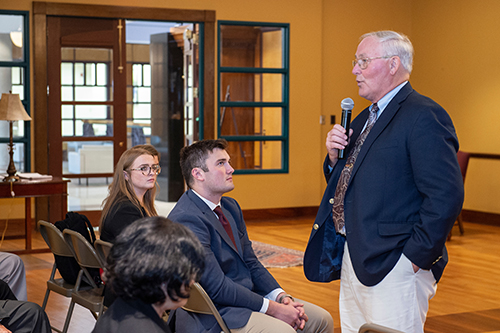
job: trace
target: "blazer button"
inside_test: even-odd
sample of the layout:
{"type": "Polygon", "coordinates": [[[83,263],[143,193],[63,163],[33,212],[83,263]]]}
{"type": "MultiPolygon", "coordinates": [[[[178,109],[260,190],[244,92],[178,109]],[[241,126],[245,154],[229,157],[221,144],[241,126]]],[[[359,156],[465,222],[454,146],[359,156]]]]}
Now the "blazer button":
{"type": "Polygon", "coordinates": [[[334,201],[334,198],[330,198],[329,201],[329,203],[333,205],[334,201]]]}
{"type": "Polygon", "coordinates": [[[314,224],[313,227],[314,230],[316,230],[320,227],[319,226],[318,224],[314,224]]]}

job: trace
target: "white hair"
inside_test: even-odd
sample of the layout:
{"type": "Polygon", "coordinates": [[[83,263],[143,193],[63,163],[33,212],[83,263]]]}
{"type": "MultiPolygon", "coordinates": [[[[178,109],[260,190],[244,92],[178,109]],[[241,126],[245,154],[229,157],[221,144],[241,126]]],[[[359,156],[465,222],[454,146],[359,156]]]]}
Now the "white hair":
{"type": "Polygon", "coordinates": [[[380,31],[372,32],[365,34],[360,37],[360,40],[370,37],[375,37],[379,41],[385,56],[398,56],[400,59],[402,64],[406,71],[410,74],[412,70],[413,62],[414,50],[413,46],[411,42],[407,36],[401,33],[396,32],[387,30],[388,31],[380,31]]]}

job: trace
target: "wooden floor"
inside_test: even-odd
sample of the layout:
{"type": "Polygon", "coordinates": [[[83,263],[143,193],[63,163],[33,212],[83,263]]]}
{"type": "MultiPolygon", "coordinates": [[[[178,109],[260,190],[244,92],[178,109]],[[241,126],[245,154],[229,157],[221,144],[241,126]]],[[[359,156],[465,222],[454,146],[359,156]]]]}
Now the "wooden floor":
{"type": "MultiPolygon", "coordinates": [[[[500,227],[469,223],[465,223],[465,235],[459,237],[457,226],[453,231],[453,238],[447,243],[450,260],[438,288],[436,296],[431,301],[425,331],[426,333],[449,332],[500,332],[500,227]]],[[[301,267],[274,269],[269,269],[286,291],[297,297],[314,303],[327,309],[333,316],[335,323],[335,333],[340,332],[338,308],[339,281],[326,284],[313,283],[306,280],[301,267]]],[[[304,250],[312,223],[312,217],[269,221],[247,221],[249,236],[253,240],[300,250],[304,250]]],[[[53,261],[52,253],[21,255],[27,269],[28,299],[41,305],[45,291],[45,283],[49,276],[53,261]]],[[[46,310],[52,325],[61,328],[65,318],[69,300],[52,292],[46,310]]],[[[90,333],[95,323],[90,313],[77,305],[69,329],[69,333],[90,333]]],[[[39,234],[34,233],[34,247],[42,247],[44,243],[39,234]]],[[[6,240],[2,246],[2,250],[18,245],[16,241],[6,240]]]]}

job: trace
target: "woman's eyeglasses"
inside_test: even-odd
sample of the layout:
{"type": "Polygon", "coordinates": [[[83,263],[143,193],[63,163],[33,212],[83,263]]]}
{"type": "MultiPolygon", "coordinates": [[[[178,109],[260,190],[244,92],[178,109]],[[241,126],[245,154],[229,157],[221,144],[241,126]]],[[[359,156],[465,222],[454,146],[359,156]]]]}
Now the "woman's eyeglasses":
{"type": "Polygon", "coordinates": [[[149,165],[145,165],[138,168],[132,169],[129,170],[137,171],[141,171],[144,176],[148,176],[151,173],[157,175],[161,172],[161,168],[160,165],[157,164],[150,166],[149,165]]]}

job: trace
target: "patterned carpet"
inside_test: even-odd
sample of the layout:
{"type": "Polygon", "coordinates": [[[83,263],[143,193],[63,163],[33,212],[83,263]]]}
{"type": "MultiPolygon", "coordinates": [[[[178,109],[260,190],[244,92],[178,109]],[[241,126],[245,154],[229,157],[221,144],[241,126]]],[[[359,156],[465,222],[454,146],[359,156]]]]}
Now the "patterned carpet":
{"type": "Polygon", "coordinates": [[[294,250],[282,247],[255,241],[252,241],[252,246],[256,255],[263,265],[267,268],[283,268],[297,266],[301,266],[303,263],[303,258],[304,254],[302,251],[294,250]]]}

